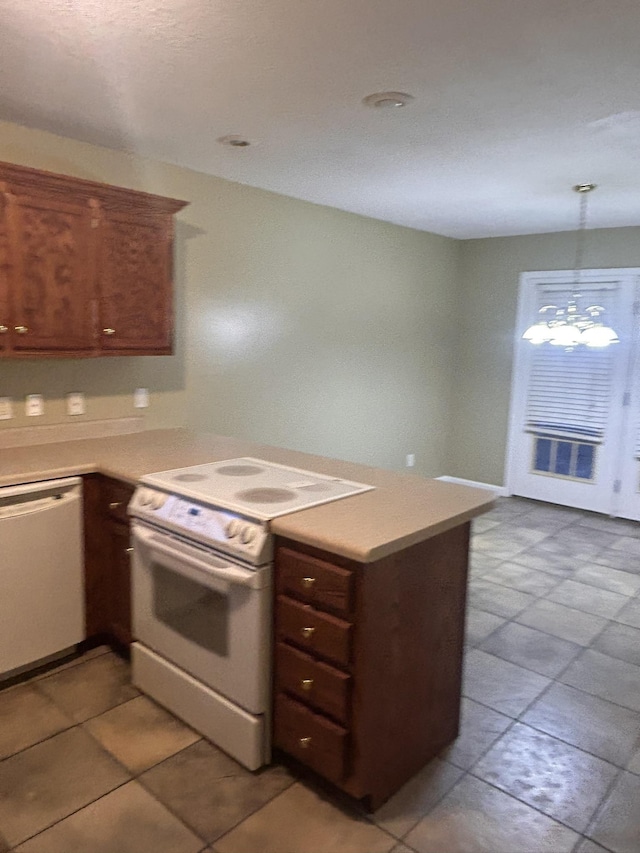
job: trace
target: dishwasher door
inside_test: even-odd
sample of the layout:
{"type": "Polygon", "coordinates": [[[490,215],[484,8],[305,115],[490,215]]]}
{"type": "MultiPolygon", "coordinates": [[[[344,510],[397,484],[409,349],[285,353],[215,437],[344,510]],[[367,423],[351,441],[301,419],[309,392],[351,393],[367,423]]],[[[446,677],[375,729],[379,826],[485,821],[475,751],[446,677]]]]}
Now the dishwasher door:
{"type": "Polygon", "coordinates": [[[0,680],[67,651],[84,638],[84,592],[82,526],[82,486],[80,478],[69,478],[0,489],[0,680]]]}

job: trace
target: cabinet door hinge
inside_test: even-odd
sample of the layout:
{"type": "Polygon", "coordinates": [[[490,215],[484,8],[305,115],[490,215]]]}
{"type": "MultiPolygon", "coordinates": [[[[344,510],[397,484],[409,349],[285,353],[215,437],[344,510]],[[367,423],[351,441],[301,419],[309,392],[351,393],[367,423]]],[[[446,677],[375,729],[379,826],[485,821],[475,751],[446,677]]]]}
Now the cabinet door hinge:
{"type": "Polygon", "coordinates": [[[623,393],[623,399],[622,403],[623,407],[629,406],[631,402],[631,392],[627,391],[623,393]]]}
{"type": "Polygon", "coordinates": [[[633,316],[637,316],[640,315],[640,299],[639,301],[635,301],[633,304],[633,316]]]}
{"type": "Polygon", "coordinates": [[[614,483],[613,492],[616,494],[620,493],[621,489],[621,480],[618,479],[614,481],[614,483]]]}

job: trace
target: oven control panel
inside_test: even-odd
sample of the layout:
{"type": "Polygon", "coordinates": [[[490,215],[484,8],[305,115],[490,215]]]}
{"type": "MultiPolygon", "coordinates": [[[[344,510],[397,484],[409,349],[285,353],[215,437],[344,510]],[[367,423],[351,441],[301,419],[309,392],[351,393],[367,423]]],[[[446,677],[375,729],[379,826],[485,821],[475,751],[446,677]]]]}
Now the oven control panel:
{"type": "Polygon", "coordinates": [[[158,526],[177,533],[202,544],[209,545],[257,565],[271,561],[271,538],[266,523],[249,520],[225,510],[209,507],[187,499],[142,485],[136,490],[128,508],[129,514],[151,522],[158,526]]]}

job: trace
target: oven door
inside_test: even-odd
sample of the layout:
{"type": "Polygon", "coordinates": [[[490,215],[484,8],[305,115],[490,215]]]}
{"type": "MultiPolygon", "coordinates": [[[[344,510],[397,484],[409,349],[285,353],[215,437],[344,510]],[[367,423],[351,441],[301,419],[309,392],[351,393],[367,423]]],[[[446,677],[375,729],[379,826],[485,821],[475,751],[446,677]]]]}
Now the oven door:
{"type": "Polygon", "coordinates": [[[248,568],[228,558],[135,520],[132,525],[134,553],[132,566],[133,632],[137,640],[227,698],[253,714],[263,714],[268,708],[271,650],[271,567],[248,568]]]}

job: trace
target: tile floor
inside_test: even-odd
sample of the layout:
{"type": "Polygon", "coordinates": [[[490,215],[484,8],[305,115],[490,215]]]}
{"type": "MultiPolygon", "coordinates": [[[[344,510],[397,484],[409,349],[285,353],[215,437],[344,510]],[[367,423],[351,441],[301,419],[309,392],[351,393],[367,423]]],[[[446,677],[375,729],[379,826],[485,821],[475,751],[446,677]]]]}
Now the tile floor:
{"type": "Polygon", "coordinates": [[[279,765],[252,775],[134,689],[130,684],[128,666],[105,647],[0,693],[0,853],[244,853],[599,853],[640,853],[640,525],[516,499],[505,499],[490,513],[475,521],[470,582],[462,730],[460,738],[372,817],[347,807],[299,780],[279,765]]]}

